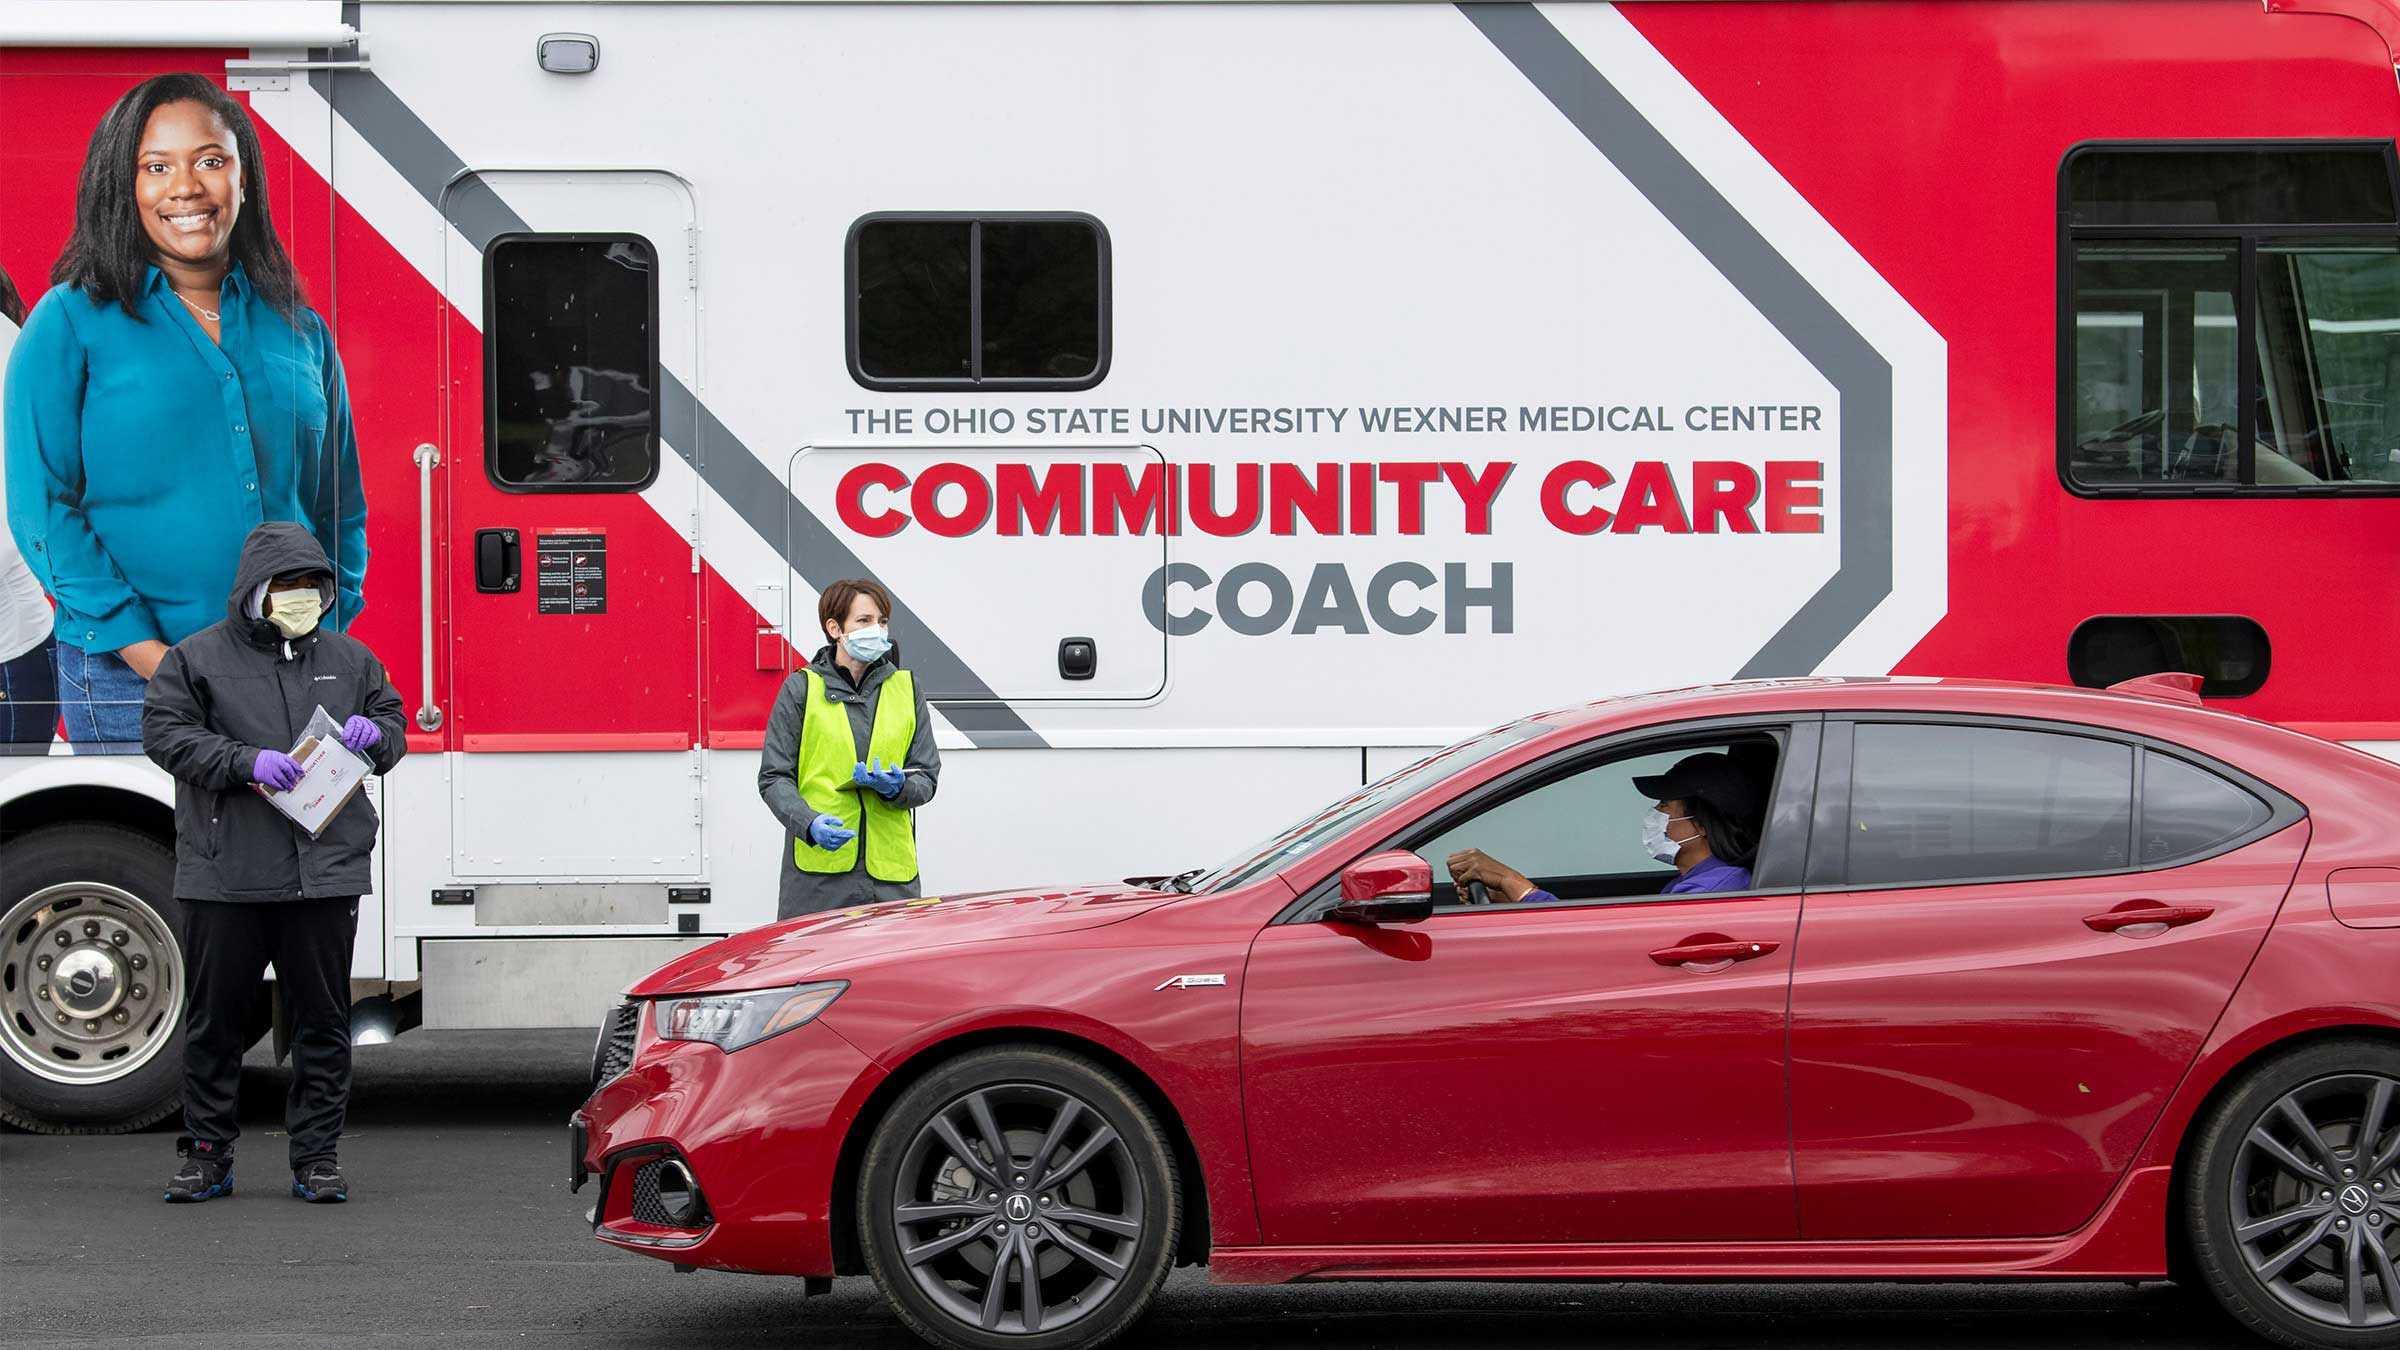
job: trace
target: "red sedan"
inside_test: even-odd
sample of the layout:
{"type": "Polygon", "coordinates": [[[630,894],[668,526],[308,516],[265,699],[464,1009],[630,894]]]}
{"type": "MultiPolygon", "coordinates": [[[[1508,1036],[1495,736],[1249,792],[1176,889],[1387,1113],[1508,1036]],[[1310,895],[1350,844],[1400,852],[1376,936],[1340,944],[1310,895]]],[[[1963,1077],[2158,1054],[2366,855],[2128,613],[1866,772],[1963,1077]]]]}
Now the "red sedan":
{"type": "Polygon", "coordinates": [[[2157,676],[2108,692],[1986,683],[1822,680],[1746,683],[1623,699],[1528,717],[1464,742],[1351,795],[1212,870],[1081,889],[946,897],[810,916],[724,940],[644,979],[602,1033],[595,1093],[572,1121],[574,1180],[598,1176],[597,1238],[684,1266],[807,1277],[869,1272],[910,1327],[945,1347],[1094,1346],[1134,1323],[1173,1264],[1207,1262],[1216,1280],[2185,1279],[2205,1284],[2246,1325],[2292,1347],[2400,1347],[2400,765],[2200,705],[2186,677],[2157,676]]]}

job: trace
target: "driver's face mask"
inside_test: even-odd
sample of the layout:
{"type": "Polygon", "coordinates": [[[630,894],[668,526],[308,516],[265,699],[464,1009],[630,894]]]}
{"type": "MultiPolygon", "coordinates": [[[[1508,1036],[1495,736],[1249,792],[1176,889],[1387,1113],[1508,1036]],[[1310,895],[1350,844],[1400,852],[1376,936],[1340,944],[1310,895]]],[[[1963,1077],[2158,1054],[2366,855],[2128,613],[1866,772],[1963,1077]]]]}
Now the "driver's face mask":
{"type": "Polygon", "coordinates": [[[1663,864],[1674,862],[1684,842],[1668,838],[1668,827],[1672,822],[1692,819],[1690,816],[1669,817],[1661,809],[1654,807],[1646,812],[1642,820],[1642,840],[1646,855],[1663,864]]]}

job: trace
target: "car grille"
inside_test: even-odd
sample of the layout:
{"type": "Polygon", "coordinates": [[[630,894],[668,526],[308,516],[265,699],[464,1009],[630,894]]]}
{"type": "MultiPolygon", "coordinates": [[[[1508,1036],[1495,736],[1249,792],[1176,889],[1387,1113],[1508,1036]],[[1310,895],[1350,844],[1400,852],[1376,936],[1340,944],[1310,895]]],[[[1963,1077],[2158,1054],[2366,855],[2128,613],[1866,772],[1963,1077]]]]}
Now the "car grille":
{"type": "Polygon", "coordinates": [[[612,1010],[608,1021],[602,1030],[595,1053],[593,1072],[594,1091],[621,1074],[630,1066],[637,1041],[642,1003],[629,1001],[612,1010]]]}

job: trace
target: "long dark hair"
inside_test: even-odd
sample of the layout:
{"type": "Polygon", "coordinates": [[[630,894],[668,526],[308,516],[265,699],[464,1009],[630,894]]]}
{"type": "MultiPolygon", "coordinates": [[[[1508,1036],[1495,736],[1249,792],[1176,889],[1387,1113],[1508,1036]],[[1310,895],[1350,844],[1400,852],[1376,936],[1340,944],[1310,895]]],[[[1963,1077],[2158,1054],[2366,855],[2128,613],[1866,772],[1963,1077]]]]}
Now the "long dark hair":
{"type": "Polygon", "coordinates": [[[1693,798],[1685,801],[1685,809],[1706,834],[1711,854],[1725,862],[1741,867],[1751,867],[1755,861],[1762,821],[1738,820],[1707,802],[1693,798]]]}
{"type": "Polygon", "coordinates": [[[303,298],[299,278],[273,227],[263,175],[263,155],[255,127],[246,110],[213,81],[193,73],[171,73],[149,79],[122,96],[94,130],[79,177],[74,230],[52,271],[52,283],[78,287],[100,303],[116,302],[138,320],[136,302],[156,253],[133,200],[136,161],[150,116],[163,105],[184,101],[198,102],[221,119],[233,135],[241,170],[243,202],[230,239],[230,256],[240,262],[257,293],[286,317],[296,315],[303,298]]]}
{"type": "Polygon", "coordinates": [[[12,280],[4,268],[0,268],[0,317],[6,317],[10,323],[21,326],[25,316],[25,309],[20,295],[12,280]]]}

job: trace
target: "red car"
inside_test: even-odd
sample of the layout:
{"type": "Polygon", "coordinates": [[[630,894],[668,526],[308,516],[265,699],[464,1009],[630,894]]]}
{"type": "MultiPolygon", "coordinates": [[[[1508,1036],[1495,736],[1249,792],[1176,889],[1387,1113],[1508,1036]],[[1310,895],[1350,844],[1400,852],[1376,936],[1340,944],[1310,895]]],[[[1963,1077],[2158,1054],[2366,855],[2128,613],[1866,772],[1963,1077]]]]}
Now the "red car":
{"type": "Polygon", "coordinates": [[[2187,1279],[2206,1284],[2238,1319],[2292,1347],[2400,1347],[2400,765],[2198,704],[2192,678],[2156,675],[2109,692],[1951,681],[1820,680],[1744,683],[1607,701],[1518,720],[1427,758],[1207,871],[1051,892],[954,896],[821,914],[726,939],[642,980],[601,1035],[594,1093],[571,1123],[575,1182],[598,1176],[595,1237],[681,1266],[807,1277],[870,1272],[908,1325],[944,1347],[1094,1346],[1134,1323],[1173,1264],[1207,1262],[1217,1280],[2187,1279]],[[1695,810],[1674,777],[1697,754],[1716,772],[1709,802],[1752,791],[1751,819],[1695,810]],[[1509,883],[1450,879],[1454,855],[1496,860],[1509,883]],[[1690,867],[1693,819],[1724,841],[1715,864],[1690,867]],[[1644,816],[1664,792],[1667,839],[1644,816]]]}

